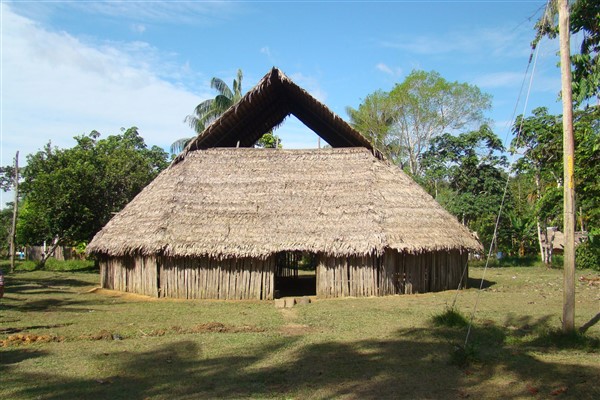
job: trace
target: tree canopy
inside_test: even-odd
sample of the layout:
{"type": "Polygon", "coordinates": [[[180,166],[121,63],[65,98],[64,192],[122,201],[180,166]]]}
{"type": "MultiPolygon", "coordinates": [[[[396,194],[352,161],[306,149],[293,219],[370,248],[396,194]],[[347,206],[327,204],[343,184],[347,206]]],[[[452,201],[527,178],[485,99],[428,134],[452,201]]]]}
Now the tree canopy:
{"type": "Polygon", "coordinates": [[[478,233],[484,244],[489,245],[492,239],[494,222],[503,198],[506,176],[504,169],[507,165],[507,160],[503,154],[504,148],[500,140],[487,125],[483,125],[477,130],[466,132],[455,136],[447,133],[432,139],[428,148],[422,155],[422,166],[424,170],[423,184],[449,212],[457,216],[460,221],[478,233]]]}
{"type": "Polygon", "coordinates": [[[23,198],[20,216],[18,222],[18,242],[24,244],[36,244],[57,239],[62,243],[86,242],[109,221],[113,214],[119,211],[161,171],[168,165],[168,154],[156,146],[148,148],[135,126],[118,135],[109,136],[105,139],[99,139],[100,134],[94,130],[89,134],[75,137],[76,145],[69,149],[60,149],[48,143],[43,149],[27,157],[27,164],[23,171],[23,179],[22,188],[23,198]]]}
{"type": "MultiPolygon", "coordinates": [[[[572,75],[572,86],[573,100],[576,105],[580,105],[591,98],[600,96],[600,2],[596,0],[577,0],[571,2],[570,11],[570,33],[575,34],[580,34],[582,39],[579,51],[571,55],[572,75]]],[[[533,49],[537,46],[542,37],[546,36],[554,39],[558,34],[558,26],[555,20],[558,13],[555,1],[551,1],[548,6],[543,16],[536,24],[537,35],[532,43],[533,49]]]]}
{"type": "Polygon", "coordinates": [[[389,92],[378,91],[368,96],[358,109],[347,108],[351,123],[356,129],[372,140],[377,147],[393,161],[405,167],[414,176],[422,176],[421,156],[433,138],[444,133],[458,133],[475,128],[486,122],[484,112],[491,107],[491,97],[483,93],[475,86],[466,83],[450,82],[441,77],[439,73],[414,70],[407,76],[403,82],[399,83],[389,92]]]}

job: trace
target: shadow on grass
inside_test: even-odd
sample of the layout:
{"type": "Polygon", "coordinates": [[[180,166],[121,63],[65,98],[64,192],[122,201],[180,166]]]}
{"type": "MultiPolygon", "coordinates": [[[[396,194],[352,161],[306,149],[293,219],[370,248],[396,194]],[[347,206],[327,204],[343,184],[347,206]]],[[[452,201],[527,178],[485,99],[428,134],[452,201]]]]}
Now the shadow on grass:
{"type": "Polygon", "coordinates": [[[74,312],[79,313],[84,312],[88,312],[100,303],[98,302],[83,300],[84,301],[68,299],[46,298],[47,299],[22,302],[16,301],[9,303],[4,302],[0,305],[0,309],[5,310],[9,310],[23,312],[74,312]]]}
{"type": "Polygon", "coordinates": [[[22,279],[19,272],[8,276],[5,283],[6,287],[6,291],[17,292],[28,290],[49,288],[54,289],[58,287],[64,288],[90,286],[94,285],[88,281],[64,276],[69,273],[57,273],[47,277],[41,278],[33,278],[24,274],[22,279]]]}
{"type": "Polygon", "coordinates": [[[8,335],[17,333],[26,332],[30,330],[53,329],[72,325],[72,323],[66,323],[64,324],[42,325],[29,326],[17,328],[0,328],[0,335],[8,335]]]}
{"type": "Polygon", "coordinates": [[[87,312],[94,307],[106,303],[102,298],[81,297],[76,288],[92,286],[88,281],[64,276],[62,273],[56,275],[52,274],[48,277],[41,278],[26,276],[22,278],[16,273],[6,280],[5,294],[0,303],[0,310],[8,310],[26,312],[87,312]]]}
{"type": "Polygon", "coordinates": [[[490,287],[496,284],[496,283],[497,282],[484,279],[482,283],[482,279],[474,278],[469,277],[468,279],[467,277],[467,288],[474,288],[478,289],[480,288],[485,289],[490,287]]]}
{"type": "Polygon", "coordinates": [[[3,376],[4,372],[3,370],[12,364],[16,364],[31,358],[38,358],[47,355],[47,352],[43,351],[30,349],[20,348],[13,349],[5,349],[1,350],[0,355],[0,371],[3,371],[3,376]]]}
{"type": "MultiPolygon", "coordinates": [[[[478,362],[465,370],[449,364],[453,343],[464,341],[464,328],[437,327],[400,330],[390,339],[343,342],[331,341],[304,345],[300,339],[273,335],[264,346],[246,350],[245,354],[208,357],[202,346],[202,337],[170,343],[159,348],[139,353],[119,351],[94,356],[88,361],[100,374],[92,379],[76,379],[48,374],[36,374],[14,368],[7,372],[5,385],[15,388],[14,397],[53,399],[93,398],[98,399],[160,398],[274,398],[289,397],[336,398],[345,396],[364,399],[399,398],[498,398],[513,399],[531,396],[534,389],[540,398],[548,398],[558,391],[565,397],[584,399],[598,398],[599,392],[596,383],[600,368],[543,361],[533,355],[526,345],[507,345],[507,338],[512,334],[509,329],[491,323],[473,327],[471,338],[477,352],[478,362]],[[511,381],[497,380],[498,370],[511,381]]],[[[545,326],[546,319],[531,319],[514,322],[525,323],[533,329],[545,326]]]]}

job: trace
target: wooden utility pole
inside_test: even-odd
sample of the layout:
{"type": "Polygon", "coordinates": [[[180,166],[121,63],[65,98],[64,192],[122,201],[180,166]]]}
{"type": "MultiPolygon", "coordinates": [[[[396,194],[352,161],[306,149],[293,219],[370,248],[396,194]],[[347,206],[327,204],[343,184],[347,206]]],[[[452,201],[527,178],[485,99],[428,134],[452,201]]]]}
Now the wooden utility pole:
{"type": "Polygon", "coordinates": [[[573,112],[570,51],[570,34],[568,0],[558,0],[561,79],[562,85],[563,121],[563,154],[564,176],[564,275],[563,312],[562,329],[563,333],[569,333],[575,330],[574,322],[575,308],[575,242],[574,238],[575,226],[575,205],[574,162],[573,112]]]}
{"type": "Polygon", "coordinates": [[[18,204],[19,174],[19,170],[18,159],[19,153],[17,150],[14,162],[14,180],[13,184],[14,196],[13,213],[12,226],[10,240],[10,271],[14,273],[15,265],[15,254],[16,248],[15,244],[16,236],[16,224],[18,213],[18,204]]]}

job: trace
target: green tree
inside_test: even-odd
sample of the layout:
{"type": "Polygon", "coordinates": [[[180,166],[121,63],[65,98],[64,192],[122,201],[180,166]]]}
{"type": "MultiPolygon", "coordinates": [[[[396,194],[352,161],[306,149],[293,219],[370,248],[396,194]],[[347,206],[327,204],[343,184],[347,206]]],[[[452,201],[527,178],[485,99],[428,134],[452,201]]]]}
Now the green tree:
{"type": "Polygon", "coordinates": [[[98,140],[100,134],[94,131],[87,135],[75,137],[77,144],[71,149],[59,149],[48,144],[41,150],[27,157],[27,165],[23,171],[23,191],[24,199],[19,220],[18,238],[20,243],[36,244],[45,241],[53,242],[55,246],[70,243],[86,242],[109,221],[113,214],[119,211],[163,169],[168,165],[167,159],[168,155],[159,147],[148,148],[134,126],[121,134],[98,140]]]}
{"type": "Polygon", "coordinates": [[[511,150],[521,155],[513,167],[514,171],[522,176],[527,176],[532,179],[534,192],[528,195],[536,201],[534,208],[539,248],[542,261],[549,264],[552,257],[552,249],[543,243],[548,243],[547,227],[560,225],[562,208],[562,183],[563,179],[562,150],[562,126],[560,117],[549,114],[547,108],[542,107],[533,110],[531,117],[518,116],[513,127],[514,138],[511,143],[511,150]]]}
{"type": "Polygon", "coordinates": [[[389,94],[383,91],[379,90],[367,96],[357,109],[347,106],[346,111],[350,119],[350,124],[367,138],[390,159],[401,161],[399,144],[389,134],[390,129],[393,122],[392,105],[389,94]]]}
{"type": "Polygon", "coordinates": [[[581,230],[589,230],[593,229],[600,230],[600,204],[597,203],[600,198],[600,106],[594,106],[581,110],[576,110],[574,114],[574,131],[576,147],[575,162],[575,172],[577,200],[579,209],[579,221],[581,230]]]}
{"type": "MultiPolygon", "coordinates": [[[[551,115],[546,108],[538,108],[532,111],[532,116],[525,118],[519,115],[512,130],[515,136],[511,144],[513,151],[522,155],[514,166],[514,171],[522,177],[532,180],[530,197],[535,203],[535,213],[541,257],[544,262],[549,263],[552,255],[550,249],[544,248],[543,243],[548,241],[546,237],[547,226],[562,226],[563,189],[562,136],[562,116],[551,115]]],[[[600,193],[600,106],[594,106],[581,110],[575,110],[573,122],[575,141],[575,164],[576,198],[579,205],[578,221],[580,230],[588,230],[600,228],[600,208],[597,203],[600,193]]]]}
{"type": "Polygon", "coordinates": [[[464,133],[455,136],[447,133],[432,139],[428,148],[421,157],[421,161],[424,171],[423,180],[427,189],[435,194],[437,200],[451,213],[456,216],[464,224],[477,231],[483,243],[487,245],[491,242],[497,213],[503,197],[506,180],[506,174],[503,169],[507,166],[507,160],[503,154],[504,148],[500,140],[487,125],[483,125],[477,130],[464,133]]]}
{"type": "Polygon", "coordinates": [[[259,139],[255,146],[255,147],[260,148],[282,148],[281,141],[279,137],[271,132],[267,132],[259,139]]]}
{"type": "Polygon", "coordinates": [[[0,190],[6,192],[12,190],[14,182],[15,171],[13,165],[5,166],[4,167],[0,166],[0,190]]]}
{"type": "Polygon", "coordinates": [[[491,97],[483,93],[475,86],[464,83],[450,82],[441,77],[438,72],[414,71],[410,73],[402,83],[397,84],[389,93],[377,92],[367,97],[357,110],[348,109],[352,125],[367,137],[371,138],[384,154],[392,155],[392,160],[405,167],[415,177],[422,175],[421,156],[427,149],[431,140],[435,137],[444,133],[459,133],[478,126],[485,122],[484,112],[491,107],[491,97]]]}
{"type": "Polygon", "coordinates": [[[9,246],[13,215],[13,210],[12,203],[7,203],[5,208],[0,210],[0,234],[2,239],[0,242],[0,257],[7,257],[9,254],[9,246]]]}
{"type": "Polygon", "coordinates": [[[508,193],[510,193],[511,202],[510,207],[505,207],[505,215],[510,221],[510,230],[507,237],[511,244],[511,248],[509,253],[524,256],[530,254],[537,254],[536,216],[535,211],[536,204],[535,187],[532,177],[528,174],[512,174],[509,181],[508,193]]]}
{"type": "MultiPolygon", "coordinates": [[[[570,30],[572,34],[579,34],[583,37],[579,52],[571,55],[572,73],[572,90],[574,104],[579,105],[595,96],[598,100],[600,93],[600,2],[596,0],[577,0],[571,2],[570,11],[570,30]]],[[[532,44],[533,49],[537,46],[542,37],[555,38],[558,34],[558,26],[555,21],[558,13],[556,5],[556,1],[552,1],[541,19],[537,21],[536,26],[537,35],[532,44]]]]}

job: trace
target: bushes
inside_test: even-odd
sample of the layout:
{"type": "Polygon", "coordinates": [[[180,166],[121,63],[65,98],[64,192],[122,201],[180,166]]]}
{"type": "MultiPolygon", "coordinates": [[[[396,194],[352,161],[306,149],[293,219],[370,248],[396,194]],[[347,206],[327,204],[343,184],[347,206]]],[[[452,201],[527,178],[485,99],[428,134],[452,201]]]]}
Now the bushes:
{"type": "Polygon", "coordinates": [[[590,235],[589,240],[577,246],[576,251],[576,265],[578,269],[591,269],[596,271],[600,271],[600,240],[590,235]]]}

